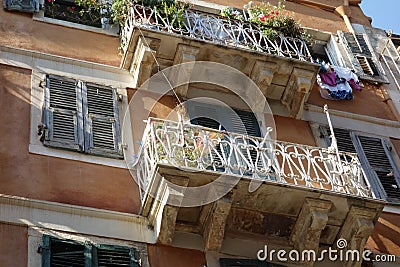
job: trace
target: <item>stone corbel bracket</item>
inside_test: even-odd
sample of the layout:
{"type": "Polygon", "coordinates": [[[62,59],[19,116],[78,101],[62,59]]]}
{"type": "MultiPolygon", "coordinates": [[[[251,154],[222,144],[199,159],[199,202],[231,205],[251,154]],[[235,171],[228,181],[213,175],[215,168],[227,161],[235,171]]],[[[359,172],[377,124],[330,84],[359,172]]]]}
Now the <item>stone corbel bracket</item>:
{"type": "Polygon", "coordinates": [[[133,60],[131,65],[129,69],[130,73],[133,74],[135,87],[139,87],[147,80],[152,76],[153,70],[156,66],[156,55],[158,50],[160,46],[161,40],[153,38],[139,36],[137,44],[135,51],[133,55],[133,60]]]}
{"type": "MultiPolygon", "coordinates": [[[[332,206],[332,202],[327,200],[316,199],[310,198],[306,198],[297,220],[294,227],[291,235],[290,240],[293,244],[294,248],[298,251],[312,250],[318,253],[319,249],[320,237],[322,232],[326,226],[328,221],[328,214],[332,206]]],[[[313,262],[303,262],[302,265],[313,265],[313,262]]]]}
{"type": "Polygon", "coordinates": [[[351,261],[351,259],[343,263],[344,266],[349,267],[356,267],[361,266],[362,260],[362,254],[367,240],[372,233],[374,226],[374,222],[377,215],[377,210],[363,207],[352,206],[347,216],[341,231],[338,235],[339,239],[343,239],[347,241],[347,245],[344,247],[338,247],[338,241],[335,245],[335,249],[342,249],[344,255],[349,250],[355,250],[359,251],[360,259],[359,261],[351,261]]]}
{"type": "Polygon", "coordinates": [[[295,67],[294,68],[282,97],[282,102],[287,108],[291,117],[293,118],[300,119],[303,111],[304,105],[307,100],[311,90],[315,82],[317,73],[318,70],[306,69],[302,69],[295,67]]]}
{"type": "MultiPolygon", "coordinates": [[[[193,65],[188,66],[184,64],[174,70],[174,74],[170,77],[174,85],[181,85],[176,87],[175,92],[182,97],[186,97],[189,87],[190,76],[191,76],[193,69],[193,65]]],[[[196,58],[199,53],[200,48],[188,45],[183,44],[179,44],[176,51],[173,63],[174,67],[179,64],[191,62],[196,61],[196,58]]]]}
{"type": "Polygon", "coordinates": [[[268,95],[268,89],[272,82],[275,73],[277,72],[279,68],[277,63],[273,62],[257,60],[253,68],[250,76],[253,81],[255,82],[262,92],[267,98],[268,95]]]}

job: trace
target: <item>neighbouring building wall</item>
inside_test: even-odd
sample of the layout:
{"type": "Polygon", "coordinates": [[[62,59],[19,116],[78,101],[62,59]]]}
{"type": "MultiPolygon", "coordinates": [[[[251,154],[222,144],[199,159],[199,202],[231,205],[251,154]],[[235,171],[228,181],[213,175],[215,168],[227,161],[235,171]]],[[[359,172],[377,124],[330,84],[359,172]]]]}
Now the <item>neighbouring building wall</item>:
{"type": "Polygon", "coordinates": [[[202,267],[206,266],[206,260],[205,255],[202,251],[188,249],[184,249],[161,245],[148,245],[148,254],[150,266],[163,267],[172,267],[170,266],[179,267],[202,267]]]}
{"type": "Polygon", "coordinates": [[[28,248],[28,230],[26,226],[22,226],[9,224],[0,223],[0,266],[27,266],[28,248]]]}
{"type": "Polygon", "coordinates": [[[121,59],[118,53],[118,49],[120,42],[118,36],[110,36],[61,26],[53,24],[33,20],[32,15],[19,12],[9,12],[0,7],[0,45],[15,47],[31,50],[67,57],[105,64],[115,66],[119,66],[121,59]]]}
{"type": "Polygon", "coordinates": [[[396,255],[400,255],[400,214],[389,213],[387,212],[383,212],[375,226],[374,230],[366,245],[366,249],[368,249],[374,252],[396,255]]]}

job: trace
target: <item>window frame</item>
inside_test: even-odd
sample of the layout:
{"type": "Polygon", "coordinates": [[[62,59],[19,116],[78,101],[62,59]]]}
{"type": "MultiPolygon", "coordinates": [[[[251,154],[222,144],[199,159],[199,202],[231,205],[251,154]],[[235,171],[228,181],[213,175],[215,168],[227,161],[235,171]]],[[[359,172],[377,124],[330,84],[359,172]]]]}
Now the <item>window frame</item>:
{"type": "Polygon", "coordinates": [[[135,154],[131,130],[130,132],[131,115],[128,111],[129,107],[127,89],[131,83],[131,76],[113,68],[105,67],[98,68],[96,65],[88,64],[84,64],[76,65],[75,60],[71,60],[71,62],[62,63],[55,68],[46,59],[36,63],[41,68],[33,68],[31,77],[30,116],[30,132],[29,153],[89,163],[125,169],[129,168],[126,163],[127,160],[133,161],[135,154]],[[80,153],[73,151],[48,147],[43,145],[38,134],[38,128],[42,123],[42,110],[44,103],[44,85],[45,78],[48,73],[74,79],[84,79],[88,82],[93,82],[117,88],[117,91],[122,100],[119,105],[120,121],[127,125],[120,130],[123,137],[123,148],[125,160],[105,157],[100,157],[95,155],[80,153]],[[45,74],[41,69],[48,70],[45,74]]]}
{"type": "MultiPolygon", "coordinates": [[[[123,155],[119,109],[119,102],[117,89],[112,87],[99,84],[57,75],[47,74],[44,83],[45,84],[44,91],[43,124],[44,126],[42,139],[45,146],[61,149],[67,149],[86,154],[112,158],[123,159],[123,155]],[[106,100],[112,103],[112,115],[89,111],[89,105],[95,106],[96,102],[92,102],[88,100],[89,95],[88,88],[110,90],[112,98],[106,100]],[[56,124],[53,118],[55,114],[64,114],[64,116],[72,116],[74,121],[74,141],[54,138],[56,124]],[[112,138],[114,149],[108,148],[96,147],[93,141],[95,136],[93,124],[95,120],[111,124],[112,138]],[[74,90],[76,95],[74,104],[76,108],[64,107],[57,107],[52,106],[51,95],[52,89],[55,92],[68,88],[69,85],[71,91],[74,90]],[[65,88],[60,86],[63,82],[67,84],[65,88]],[[55,85],[52,85],[53,81],[55,85]]],[[[64,91],[58,95],[58,99],[64,97],[64,91]]],[[[57,125],[59,128],[64,125],[66,120],[62,120],[63,125],[57,125]]],[[[99,132],[103,135],[108,132],[99,132]]],[[[66,101],[63,105],[69,105],[66,101]]]]}

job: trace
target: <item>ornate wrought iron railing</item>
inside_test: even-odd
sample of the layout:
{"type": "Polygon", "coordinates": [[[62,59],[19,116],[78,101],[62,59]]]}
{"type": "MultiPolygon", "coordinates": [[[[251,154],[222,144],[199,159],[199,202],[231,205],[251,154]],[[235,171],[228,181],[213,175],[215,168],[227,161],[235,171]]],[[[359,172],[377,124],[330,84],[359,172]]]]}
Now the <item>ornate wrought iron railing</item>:
{"type": "Polygon", "coordinates": [[[145,197],[150,183],[153,178],[158,165],[167,165],[190,171],[201,171],[217,173],[279,183],[325,190],[363,197],[372,197],[371,191],[367,185],[362,168],[356,154],[331,151],[327,148],[315,147],[278,141],[238,134],[225,132],[194,125],[149,118],[137,160],[133,168],[138,182],[142,201],[145,197]]]}
{"type": "Polygon", "coordinates": [[[137,27],[150,30],[161,31],[205,41],[210,41],[214,43],[257,51],[269,54],[306,61],[311,61],[311,56],[305,41],[299,38],[286,37],[281,34],[274,39],[269,38],[263,34],[262,30],[252,23],[230,19],[216,15],[190,10],[184,10],[182,23],[178,23],[177,16],[171,19],[167,16],[164,16],[152,8],[136,4],[131,7],[129,13],[128,17],[122,30],[121,42],[121,46],[124,52],[126,52],[128,42],[134,29],[137,27]]]}

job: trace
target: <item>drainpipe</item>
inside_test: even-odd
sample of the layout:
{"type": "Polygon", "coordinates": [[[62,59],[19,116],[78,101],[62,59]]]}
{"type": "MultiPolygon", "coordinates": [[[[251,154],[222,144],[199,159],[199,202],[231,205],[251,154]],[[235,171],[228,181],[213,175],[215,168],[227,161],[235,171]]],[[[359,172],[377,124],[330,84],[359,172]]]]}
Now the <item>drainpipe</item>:
{"type": "Polygon", "coordinates": [[[353,27],[350,22],[351,12],[349,5],[349,1],[348,0],[344,0],[344,1],[343,5],[337,7],[335,10],[339,15],[341,15],[349,31],[350,32],[354,34],[355,32],[353,27]]]}

